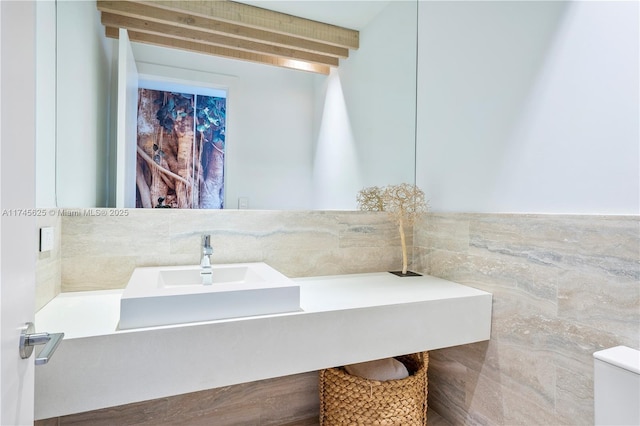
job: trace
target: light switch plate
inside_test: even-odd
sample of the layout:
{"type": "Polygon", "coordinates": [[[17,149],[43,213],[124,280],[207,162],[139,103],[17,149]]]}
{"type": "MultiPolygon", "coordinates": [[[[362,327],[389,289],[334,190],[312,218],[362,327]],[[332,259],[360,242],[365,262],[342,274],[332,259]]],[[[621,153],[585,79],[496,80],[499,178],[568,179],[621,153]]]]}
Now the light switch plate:
{"type": "Polygon", "coordinates": [[[44,252],[51,251],[54,246],[54,227],[44,227],[40,229],[40,252],[44,252]]]}

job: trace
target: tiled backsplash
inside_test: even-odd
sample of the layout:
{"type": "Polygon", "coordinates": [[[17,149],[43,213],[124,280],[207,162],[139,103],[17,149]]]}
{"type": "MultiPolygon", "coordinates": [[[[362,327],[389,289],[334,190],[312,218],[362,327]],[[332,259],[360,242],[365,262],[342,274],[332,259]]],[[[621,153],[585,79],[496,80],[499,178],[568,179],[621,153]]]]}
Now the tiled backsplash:
{"type": "Polygon", "coordinates": [[[200,260],[201,234],[212,234],[213,263],[266,262],[289,277],[313,276],[378,271],[401,268],[400,238],[396,227],[386,214],[342,211],[276,211],[146,210],[127,210],[127,216],[62,216],[61,272],[63,292],[124,288],[134,268],[140,266],[198,264],[200,260]]]}
{"type": "Polygon", "coordinates": [[[621,344],[636,348],[640,347],[640,223],[639,217],[598,216],[463,214],[431,214],[416,228],[414,249],[416,268],[436,276],[478,288],[493,293],[492,336],[490,341],[431,352],[429,405],[454,424],[593,424],[593,351],[621,344]]]}

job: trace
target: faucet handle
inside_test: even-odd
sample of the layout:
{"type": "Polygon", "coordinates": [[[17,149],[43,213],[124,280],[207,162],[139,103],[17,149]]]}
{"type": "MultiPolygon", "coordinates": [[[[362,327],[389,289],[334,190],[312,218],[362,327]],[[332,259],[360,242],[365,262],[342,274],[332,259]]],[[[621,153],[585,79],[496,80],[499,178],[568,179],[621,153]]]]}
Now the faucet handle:
{"type": "Polygon", "coordinates": [[[204,255],[210,255],[213,253],[213,249],[211,246],[211,236],[207,234],[206,234],[202,236],[202,246],[201,244],[202,251],[204,255]]]}

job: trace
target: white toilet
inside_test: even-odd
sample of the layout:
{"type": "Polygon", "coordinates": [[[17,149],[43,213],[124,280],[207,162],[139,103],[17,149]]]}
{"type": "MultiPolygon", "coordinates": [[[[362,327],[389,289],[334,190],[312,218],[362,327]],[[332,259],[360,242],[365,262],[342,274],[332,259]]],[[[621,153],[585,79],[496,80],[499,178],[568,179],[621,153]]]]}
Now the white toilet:
{"type": "Polygon", "coordinates": [[[619,346],[600,351],[594,353],[594,395],[595,425],[615,425],[640,426],[640,351],[624,346],[619,346]]]}

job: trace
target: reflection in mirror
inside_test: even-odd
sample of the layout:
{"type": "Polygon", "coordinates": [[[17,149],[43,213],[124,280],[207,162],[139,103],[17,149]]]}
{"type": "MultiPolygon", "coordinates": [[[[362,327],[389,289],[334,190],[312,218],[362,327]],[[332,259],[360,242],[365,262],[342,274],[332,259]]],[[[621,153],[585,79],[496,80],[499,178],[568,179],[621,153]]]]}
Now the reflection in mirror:
{"type": "MultiPolygon", "coordinates": [[[[356,193],[364,187],[414,181],[417,1],[308,1],[256,2],[252,4],[360,30],[360,46],[327,75],[323,75],[136,43],[132,43],[132,51],[139,68],[151,69],[167,80],[216,81],[228,91],[224,202],[225,208],[280,209],[356,209],[356,193]]],[[[56,38],[43,26],[38,37],[57,40],[57,59],[43,58],[37,74],[55,70],[57,76],[54,132],[57,138],[38,138],[38,205],[44,207],[116,206],[116,107],[117,41],[106,37],[95,2],[57,1],[56,38]]]]}
{"type": "Polygon", "coordinates": [[[178,85],[162,81],[150,81],[138,80],[138,91],[136,189],[135,207],[152,208],[186,208],[223,209],[224,187],[224,169],[227,91],[196,86],[178,85]]]}

